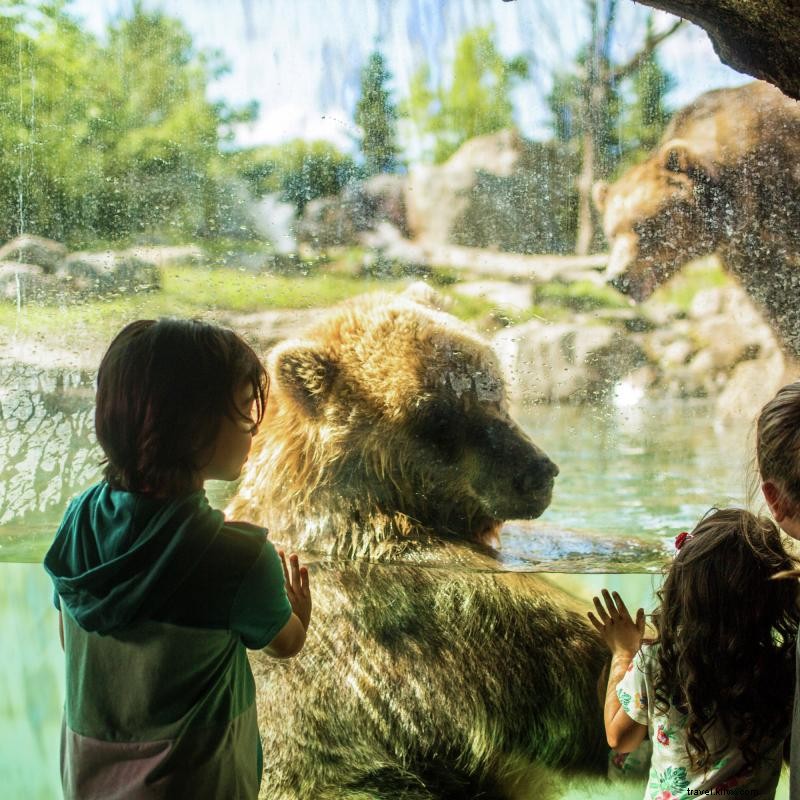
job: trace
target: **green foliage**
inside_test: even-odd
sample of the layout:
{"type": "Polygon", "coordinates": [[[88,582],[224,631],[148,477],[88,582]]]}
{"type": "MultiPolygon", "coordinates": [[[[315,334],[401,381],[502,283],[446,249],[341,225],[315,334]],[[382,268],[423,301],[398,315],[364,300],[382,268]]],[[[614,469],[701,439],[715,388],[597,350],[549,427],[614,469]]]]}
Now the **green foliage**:
{"type": "MultiPolygon", "coordinates": [[[[626,164],[644,160],[657,145],[669,120],[671,113],[665,102],[665,96],[675,85],[675,79],[662,68],[658,60],[656,51],[650,50],[639,63],[632,79],[632,101],[625,110],[622,123],[622,136],[625,150],[623,159],[626,164]]],[[[651,18],[648,18],[648,31],[652,25],[651,18]]]]}
{"type": "Polygon", "coordinates": [[[599,94],[600,102],[588,103],[587,94],[591,89],[587,82],[588,67],[585,49],[578,57],[574,71],[555,74],[552,88],[547,98],[553,121],[553,130],[557,140],[569,146],[572,151],[583,156],[584,136],[587,132],[591,135],[596,159],[595,177],[605,177],[614,172],[622,154],[622,144],[620,138],[620,121],[623,104],[617,87],[609,83],[599,94]]]}
{"type": "Polygon", "coordinates": [[[283,201],[293,203],[300,214],[308,202],[316,198],[338,194],[348,182],[358,179],[362,175],[351,156],[337,150],[334,145],[324,141],[307,142],[302,140],[295,140],[282,145],[256,148],[252,150],[241,151],[233,156],[234,168],[241,177],[245,179],[251,192],[257,197],[277,192],[283,201]]]}
{"type": "Polygon", "coordinates": [[[361,76],[361,93],[356,105],[355,121],[361,128],[363,132],[360,144],[365,164],[365,174],[370,175],[386,172],[395,172],[399,165],[398,157],[399,149],[396,140],[396,123],[398,114],[386,85],[391,79],[382,54],[376,50],[370,56],[361,76]]]}
{"type": "Polygon", "coordinates": [[[513,107],[509,95],[516,82],[529,74],[527,60],[520,56],[507,60],[502,57],[494,42],[494,33],[492,27],[483,27],[467,32],[457,44],[453,64],[452,78],[449,85],[432,87],[428,65],[423,65],[412,77],[409,96],[403,107],[403,113],[412,121],[423,138],[433,141],[426,156],[437,164],[444,161],[468,139],[513,126],[513,107]]]}
{"type": "Polygon", "coordinates": [[[628,301],[618,291],[607,285],[599,285],[587,280],[581,280],[568,283],[557,281],[553,281],[534,287],[534,304],[563,306],[577,312],[604,309],[613,309],[628,308],[628,301]]]}
{"type": "MultiPolygon", "coordinates": [[[[617,174],[629,164],[644,159],[658,143],[671,114],[665,103],[665,95],[674,87],[674,79],[660,66],[655,49],[647,49],[619,85],[608,78],[616,69],[609,63],[602,63],[594,85],[590,85],[590,73],[586,48],[579,55],[572,71],[555,74],[552,90],[547,98],[552,120],[552,128],[556,139],[567,144],[582,157],[584,144],[584,134],[588,131],[592,137],[595,158],[594,178],[605,178],[617,174]],[[594,95],[594,102],[589,102],[589,93],[594,95]]],[[[652,19],[648,18],[645,41],[653,36],[652,19]]]]}
{"type": "Polygon", "coordinates": [[[220,201],[224,196],[218,164],[219,129],[253,115],[253,107],[238,110],[206,100],[206,84],[225,69],[214,54],[196,51],[183,25],[160,12],[149,12],[136,2],[130,15],[112,22],[104,45],[79,27],[58,0],[12,4],[0,17],[0,240],[24,230],[80,245],[99,239],[129,239],[144,230],[159,232],[164,239],[216,232],[220,217],[220,201]]]}

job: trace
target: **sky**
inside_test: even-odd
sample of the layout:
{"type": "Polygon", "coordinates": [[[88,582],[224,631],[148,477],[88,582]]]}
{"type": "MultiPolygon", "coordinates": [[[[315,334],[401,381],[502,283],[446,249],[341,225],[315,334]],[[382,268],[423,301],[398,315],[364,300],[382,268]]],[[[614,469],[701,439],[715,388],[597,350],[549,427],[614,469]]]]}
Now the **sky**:
{"type": "MultiPolygon", "coordinates": [[[[412,73],[427,62],[435,79],[449,76],[453,48],[463,32],[479,25],[493,24],[499,49],[507,57],[523,54],[531,61],[531,77],[514,91],[515,119],[523,133],[537,140],[550,137],[546,99],[555,69],[568,67],[588,33],[581,0],[288,0],[143,0],[145,7],[163,11],[182,20],[199,48],[220,50],[231,71],[209,87],[209,96],[237,105],[256,100],[259,106],[259,119],[236,129],[237,146],[279,143],[296,137],[329,140],[345,151],[354,152],[359,131],[352,119],[358,94],[360,69],[377,44],[384,54],[393,77],[391,87],[395,101],[405,98],[412,73]]],[[[659,51],[661,63],[676,78],[676,86],[666,100],[676,110],[707,89],[742,84],[752,79],[720,63],[704,31],[686,22],[681,30],[663,43],[659,51]]],[[[620,60],[631,56],[641,43],[646,15],[653,12],[657,31],[670,26],[675,18],[625,0],[620,0],[613,52],[620,60]]],[[[130,13],[134,0],[73,0],[69,9],[100,37],[111,19],[130,13]]],[[[400,130],[407,151],[414,151],[413,131],[400,130]]]]}

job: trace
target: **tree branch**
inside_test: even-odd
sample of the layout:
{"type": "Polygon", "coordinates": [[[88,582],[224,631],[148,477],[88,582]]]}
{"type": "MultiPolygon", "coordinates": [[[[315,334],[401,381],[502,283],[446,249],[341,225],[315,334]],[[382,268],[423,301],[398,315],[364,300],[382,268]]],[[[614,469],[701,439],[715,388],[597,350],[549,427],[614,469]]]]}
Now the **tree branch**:
{"type": "Polygon", "coordinates": [[[636,70],[642,59],[648,55],[662,42],[677,31],[684,24],[684,19],[679,19],[668,29],[656,35],[647,37],[642,48],[626,63],[617,67],[609,72],[608,80],[615,82],[623,79],[636,70]]]}

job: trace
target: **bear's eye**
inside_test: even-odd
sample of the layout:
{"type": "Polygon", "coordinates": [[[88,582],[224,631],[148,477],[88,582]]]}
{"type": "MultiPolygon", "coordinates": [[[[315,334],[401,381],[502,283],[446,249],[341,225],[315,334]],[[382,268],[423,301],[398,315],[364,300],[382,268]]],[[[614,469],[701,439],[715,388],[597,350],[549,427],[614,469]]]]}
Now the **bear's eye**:
{"type": "Polygon", "coordinates": [[[459,457],[463,448],[464,438],[464,429],[463,420],[448,407],[439,405],[427,406],[421,411],[414,424],[414,433],[415,437],[435,448],[445,460],[454,461],[459,457]]]}

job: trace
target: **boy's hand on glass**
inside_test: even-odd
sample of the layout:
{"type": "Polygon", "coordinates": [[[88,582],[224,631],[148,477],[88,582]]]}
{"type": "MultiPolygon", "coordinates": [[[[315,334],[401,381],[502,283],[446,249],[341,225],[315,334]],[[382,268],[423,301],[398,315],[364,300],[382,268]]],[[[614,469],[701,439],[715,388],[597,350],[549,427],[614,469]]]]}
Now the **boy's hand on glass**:
{"type": "Polygon", "coordinates": [[[303,626],[307,631],[310,621],[312,606],[308,571],[306,566],[300,566],[299,559],[296,554],[291,554],[289,558],[289,568],[287,565],[284,550],[278,552],[283,568],[287,595],[294,613],[300,620],[303,626]]]}
{"type": "Polygon", "coordinates": [[[597,614],[597,618],[592,612],[588,613],[589,620],[602,637],[612,653],[632,658],[639,649],[644,635],[645,625],[645,616],[643,607],[638,609],[635,622],[631,617],[624,602],[617,592],[613,592],[613,596],[604,588],[602,592],[605,608],[599,597],[595,596],[593,600],[597,614]]]}

